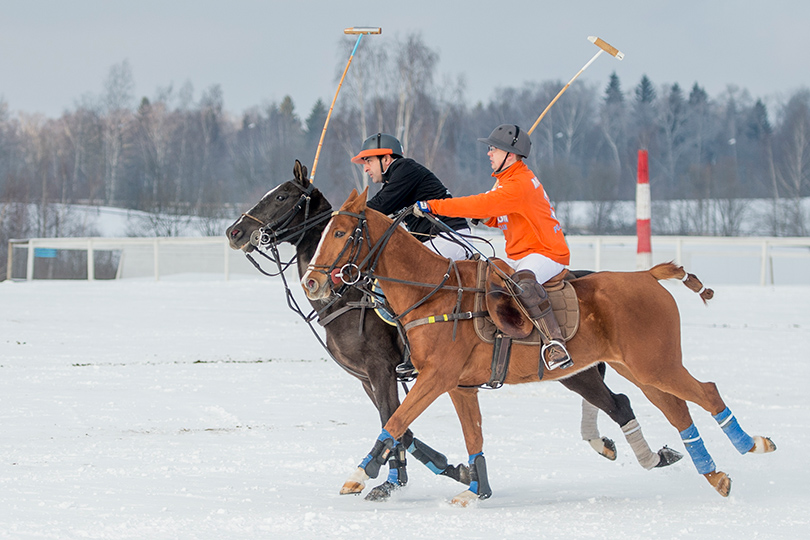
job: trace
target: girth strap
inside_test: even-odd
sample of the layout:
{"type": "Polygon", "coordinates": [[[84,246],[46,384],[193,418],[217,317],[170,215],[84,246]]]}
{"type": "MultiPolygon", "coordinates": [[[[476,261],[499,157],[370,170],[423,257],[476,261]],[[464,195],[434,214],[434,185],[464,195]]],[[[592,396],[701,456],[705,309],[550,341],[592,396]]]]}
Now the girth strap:
{"type": "Polygon", "coordinates": [[[423,325],[441,322],[451,322],[459,320],[470,320],[474,318],[487,316],[485,315],[489,314],[485,311],[466,312],[451,314],[445,314],[420,318],[403,325],[406,332],[412,328],[423,325]]]}

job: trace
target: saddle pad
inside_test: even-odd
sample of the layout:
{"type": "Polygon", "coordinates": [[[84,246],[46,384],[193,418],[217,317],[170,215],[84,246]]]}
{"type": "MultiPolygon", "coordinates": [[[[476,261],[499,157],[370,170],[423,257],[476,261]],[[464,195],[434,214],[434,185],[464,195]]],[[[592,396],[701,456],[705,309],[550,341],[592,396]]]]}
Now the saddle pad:
{"type": "MultiPolygon", "coordinates": [[[[567,342],[575,335],[579,325],[579,307],[575,290],[569,282],[565,281],[560,289],[554,290],[547,289],[554,313],[559,323],[564,338],[567,342]]],[[[498,329],[491,318],[487,316],[474,318],[474,327],[478,337],[487,343],[493,343],[498,329]]],[[[513,339],[512,345],[529,345],[538,346],[542,344],[539,332],[536,327],[528,337],[521,339],[513,339]]],[[[476,288],[484,289],[487,272],[487,261],[483,260],[478,263],[476,288]]],[[[484,293],[476,293],[474,311],[486,311],[486,303],[484,293]]]]}

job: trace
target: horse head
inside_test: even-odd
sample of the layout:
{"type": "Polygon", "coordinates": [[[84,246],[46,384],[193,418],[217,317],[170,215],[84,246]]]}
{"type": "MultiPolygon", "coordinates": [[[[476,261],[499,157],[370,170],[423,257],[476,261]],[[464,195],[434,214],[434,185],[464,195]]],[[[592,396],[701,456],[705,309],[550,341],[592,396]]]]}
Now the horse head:
{"type": "MultiPolygon", "coordinates": [[[[307,176],[307,168],[296,159],[293,171],[294,178],[274,188],[264,195],[261,200],[226,229],[226,236],[232,249],[244,251],[249,254],[258,246],[263,232],[269,232],[281,235],[289,231],[291,226],[297,225],[308,218],[307,214],[309,199],[315,195],[313,185],[307,176]]],[[[289,236],[281,239],[289,241],[289,236]]]]}
{"type": "Polygon", "coordinates": [[[342,279],[346,282],[348,275],[359,271],[356,265],[357,261],[367,253],[368,247],[364,242],[364,226],[368,187],[361,194],[355,188],[338,211],[333,213],[332,217],[322,235],[315,254],[301,280],[302,285],[308,297],[312,300],[319,300],[327,297],[332,293],[331,282],[342,279]],[[343,277],[339,277],[339,272],[343,277]]]}

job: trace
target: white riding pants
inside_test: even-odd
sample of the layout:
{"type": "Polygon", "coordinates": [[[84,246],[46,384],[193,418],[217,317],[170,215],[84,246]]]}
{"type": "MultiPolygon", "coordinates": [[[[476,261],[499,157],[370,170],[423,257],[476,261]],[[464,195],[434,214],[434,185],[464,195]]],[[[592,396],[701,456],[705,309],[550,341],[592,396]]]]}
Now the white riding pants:
{"type": "Polygon", "coordinates": [[[537,282],[541,285],[564,270],[565,266],[542,255],[537,253],[531,253],[519,260],[505,259],[516,271],[523,270],[530,270],[534,272],[537,282]]]}

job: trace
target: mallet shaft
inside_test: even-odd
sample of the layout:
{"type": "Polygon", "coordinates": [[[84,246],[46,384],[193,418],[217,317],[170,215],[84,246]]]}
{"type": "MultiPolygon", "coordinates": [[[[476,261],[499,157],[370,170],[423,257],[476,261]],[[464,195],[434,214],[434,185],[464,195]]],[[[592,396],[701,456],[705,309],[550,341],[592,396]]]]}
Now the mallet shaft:
{"type": "Polygon", "coordinates": [[[380,27],[353,27],[344,29],[345,34],[358,35],[353,49],[344,70],[329,109],[318,144],[310,176],[310,181],[314,182],[315,175],[323,143],[337,97],[354,56],[363,35],[370,34],[381,34],[382,30],[380,27]]]}
{"type": "Polygon", "coordinates": [[[624,58],[624,54],[599,38],[594,36],[589,36],[588,40],[598,46],[600,50],[589,60],[559,92],[540,115],[532,126],[528,131],[529,136],[534,131],[551,107],[569,87],[599,56],[603,51],[608,53],[620,60],[624,58]]]}

